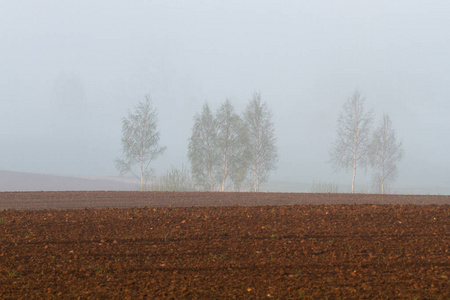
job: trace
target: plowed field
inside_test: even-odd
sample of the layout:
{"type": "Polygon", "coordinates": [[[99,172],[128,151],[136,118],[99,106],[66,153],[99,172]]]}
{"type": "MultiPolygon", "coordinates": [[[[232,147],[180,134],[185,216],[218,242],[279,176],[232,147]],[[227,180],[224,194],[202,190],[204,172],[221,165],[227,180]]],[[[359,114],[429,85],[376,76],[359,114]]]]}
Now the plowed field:
{"type": "Polygon", "coordinates": [[[0,298],[42,298],[193,299],[352,299],[450,299],[450,198],[446,196],[396,196],[325,194],[216,193],[63,192],[43,193],[0,193],[0,228],[0,298]]]}

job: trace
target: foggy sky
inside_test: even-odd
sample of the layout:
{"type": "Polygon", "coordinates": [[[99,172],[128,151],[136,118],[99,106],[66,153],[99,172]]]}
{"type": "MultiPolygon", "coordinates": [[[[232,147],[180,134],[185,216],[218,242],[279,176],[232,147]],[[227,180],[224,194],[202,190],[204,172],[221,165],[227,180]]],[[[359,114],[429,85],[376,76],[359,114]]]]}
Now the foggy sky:
{"type": "MultiPolygon", "coordinates": [[[[157,174],[161,174],[171,167],[187,163],[187,145],[195,115],[206,101],[215,109],[228,98],[239,112],[243,110],[255,91],[259,91],[273,113],[279,156],[278,169],[272,173],[270,180],[313,183],[313,181],[351,183],[351,173],[334,173],[328,162],[328,152],[336,135],[336,121],[343,104],[357,87],[365,97],[367,109],[374,107],[377,125],[384,113],[389,114],[399,139],[403,142],[405,156],[399,166],[399,176],[395,186],[418,187],[449,186],[450,170],[450,32],[450,2],[443,1],[281,1],[0,1],[0,138],[0,169],[25,172],[98,176],[118,176],[113,162],[121,153],[121,118],[149,93],[159,114],[160,145],[167,146],[166,154],[152,164],[157,174]]],[[[360,186],[371,180],[360,170],[355,185],[360,186]]]]}

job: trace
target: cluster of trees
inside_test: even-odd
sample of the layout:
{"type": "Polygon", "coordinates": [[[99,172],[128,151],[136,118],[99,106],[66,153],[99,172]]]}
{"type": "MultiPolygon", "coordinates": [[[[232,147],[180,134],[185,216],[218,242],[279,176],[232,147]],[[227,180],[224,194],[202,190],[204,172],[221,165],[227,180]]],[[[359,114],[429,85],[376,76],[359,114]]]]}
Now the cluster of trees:
{"type": "MultiPolygon", "coordinates": [[[[267,181],[271,171],[275,169],[278,157],[271,112],[259,93],[255,93],[242,114],[238,114],[228,99],[214,113],[206,102],[201,112],[195,115],[194,122],[188,148],[188,156],[191,167],[190,173],[184,167],[180,170],[173,168],[160,178],[159,182],[153,183],[153,189],[187,190],[204,190],[213,191],[240,190],[248,184],[255,193],[259,191],[261,184],[267,181]]],[[[344,104],[342,111],[339,115],[337,125],[337,138],[330,151],[330,162],[336,170],[352,170],[352,194],[355,190],[355,182],[357,167],[372,168],[374,185],[378,192],[383,194],[388,186],[397,176],[397,165],[404,155],[402,143],[397,141],[390,117],[386,113],[378,126],[373,129],[374,110],[365,110],[364,99],[357,89],[344,104]]],[[[157,129],[157,113],[151,104],[150,97],[146,96],[145,101],[138,104],[133,112],[123,119],[122,134],[123,157],[116,160],[115,164],[121,175],[132,173],[140,182],[140,189],[144,189],[151,174],[150,163],[164,152],[166,148],[159,145],[159,133],[157,129]],[[133,170],[138,165],[139,173],[133,170]]],[[[335,190],[336,186],[326,186],[319,184],[314,187],[320,189],[326,188],[335,190]]]]}
{"type": "Polygon", "coordinates": [[[342,169],[347,170],[352,170],[353,175],[352,180],[352,192],[354,194],[356,173],[358,167],[366,168],[371,167],[373,174],[373,181],[376,191],[382,194],[385,193],[387,185],[393,182],[396,178],[398,174],[397,169],[397,164],[402,158],[404,154],[402,143],[397,141],[390,116],[384,113],[383,119],[375,129],[373,127],[374,115],[373,110],[366,110],[364,106],[364,98],[357,89],[344,104],[342,111],[339,115],[337,125],[337,138],[332,147],[330,154],[330,162],[336,170],[342,169]]]}
{"type": "Polygon", "coordinates": [[[255,93],[252,100],[248,104],[242,116],[236,113],[234,108],[230,101],[226,100],[219,108],[216,113],[212,112],[209,105],[205,103],[201,113],[195,116],[192,134],[189,140],[188,154],[194,182],[205,190],[214,191],[218,185],[221,191],[230,190],[239,190],[251,179],[254,192],[258,192],[261,184],[267,181],[270,171],[275,169],[278,156],[275,143],[274,126],[271,120],[272,115],[265,102],[262,103],[260,93],[255,93]]]}
{"type": "MultiPolygon", "coordinates": [[[[221,191],[230,190],[239,190],[247,183],[252,182],[252,188],[255,192],[259,191],[260,185],[267,181],[270,171],[275,169],[278,157],[271,113],[266,103],[262,102],[260,93],[255,93],[252,100],[248,104],[242,116],[236,113],[230,101],[226,100],[214,114],[207,103],[203,106],[202,112],[194,117],[194,122],[188,148],[188,156],[191,166],[192,182],[185,168],[178,170],[173,168],[152,186],[157,189],[164,187],[172,190],[189,189],[199,189],[213,191],[219,186],[221,191]]],[[[144,189],[151,174],[150,163],[164,152],[166,148],[159,146],[159,133],[156,126],[157,120],[156,111],[152,108],[150,99],[147,95],[145,101],[139,103],[133,113],[129,112],[127,117],[123,118],[122,131],[122,141],[123,153],[122,158],[116,159],[115,164],[121,175],[132,173],[140,182],[140,190],[144,189]],[[134,172],[133,167],[139,164],[139,173],[134,172]]]]}

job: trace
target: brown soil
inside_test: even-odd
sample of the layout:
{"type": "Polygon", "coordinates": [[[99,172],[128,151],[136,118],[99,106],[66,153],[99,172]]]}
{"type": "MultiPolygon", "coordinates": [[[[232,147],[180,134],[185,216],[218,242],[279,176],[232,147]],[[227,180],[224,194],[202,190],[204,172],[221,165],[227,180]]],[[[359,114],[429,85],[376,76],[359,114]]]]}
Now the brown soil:
{"type": "Polygon", "coordinates": [[[225,299],[295,299],[304,298],[323,299],[352,298],[375,299],[450,299],[450,197],[356,195],[334,194],[174,193],[68,192],[64,193],[0,193],[0,208],[39,208],[39,210],[0,210],[0,298],[72,298],[225,299]],[[83,209],[48,209],[48,208],[102,207],[83,209]],[[420,204],[390,205],[395,202],[420,204]],[[120,206],[133,206],[128,208],[104,208],[120,206]],[[316,205],[285,205],[315,203],[316,205]]]}
{"type": "Polygon", "coordinates": [[[388,195],[366,194],[329,194],[307,193],[242,193],[228,192],[224,193],[218,192],[150,192],[109,191],[75,191],[71,192],[0,192],[0,209],[67,209],[90,208],[116,208],[158,206],[226,206],[238,205],[242,206],[271,205],[316,204],[414,204],[418,205],[429,204],[450,204],[450,196],[420,195],[388,195]]]}

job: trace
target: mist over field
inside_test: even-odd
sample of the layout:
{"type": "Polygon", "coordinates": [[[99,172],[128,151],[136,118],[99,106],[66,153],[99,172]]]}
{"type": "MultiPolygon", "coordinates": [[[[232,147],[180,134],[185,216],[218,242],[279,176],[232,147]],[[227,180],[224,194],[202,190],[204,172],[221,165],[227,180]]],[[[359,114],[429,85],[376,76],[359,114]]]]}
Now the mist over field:
{"type": "MultiPolygon", "coordinates": [[[[79,1],[70,3],[58,1],[0,1],[0,138],[0,170],[6,171],[66,176],[111,178],[120,175],[113,162],[121,153],[122,118],[149,94],[159,117],[160,144],[168,149],[151,166],[159,176],[174,166],[188,165],[188,140],[191,135],[195,116],[207,101],[214,111],[228,98],[240,114],[257,91],[272,112],[279,157],[276,170],[271,173],[264,190],[281,191],[308,191],[314,182],[333,183],[342,186],[341,191],[348,191],[352,176],[351,172],[334,172],[329,162],[329,152],[336,135],[336,122],[344,103],[357,88],[364,97],[367,109],[373,108],[376,126],[385,114],[389,115],[398,140],[402,141],[405,154],[398,166],[398,177],[389,192],[450,194],[450,160],[450,34],[450,3],[446,1],[423,2],[402,0],[398,1],[342,1],[335,3],[324,1],[173,1],[79,1]]],[[[358,168],[355,190],[365,192],[371,190],[371,173],[358,168]]]]}

